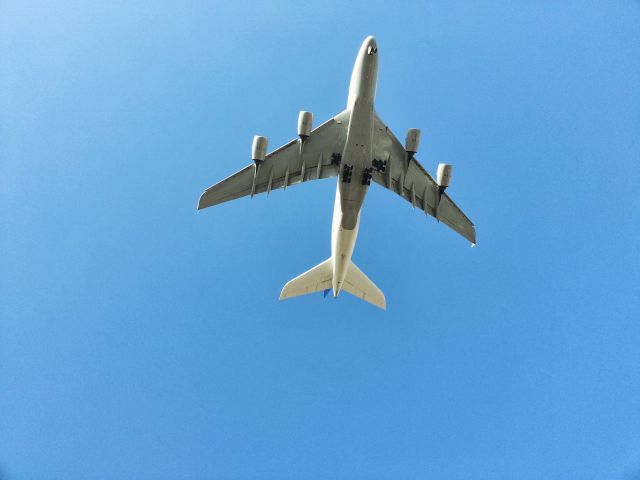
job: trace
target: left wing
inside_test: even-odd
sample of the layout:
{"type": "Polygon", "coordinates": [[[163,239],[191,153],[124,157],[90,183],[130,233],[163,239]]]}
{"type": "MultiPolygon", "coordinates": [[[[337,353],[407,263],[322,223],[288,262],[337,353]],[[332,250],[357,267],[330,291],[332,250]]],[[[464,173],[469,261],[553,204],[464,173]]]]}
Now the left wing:
{"type": "Polygon", "coordinates": [[[386,161],[386,167],[384,172],[378,172],[374,170],[372,178],[375,182],[397,194],[409,202],[415,207],[421,208],[425,213],[434,217],[441,221],[475,245],[476,237],[475,226],[446,193],[439,194],[438,185],[419,162],[414,158],[407,164],[407,154],[405,148],[379,117],[375,114],[374,137],[374,157],[379,160],[386,161]]]}
{"type": "Polygon", "coordinates": [[[198,203],[198,210],[245,196],[266,192],[307,181],[338,176],[340,162],[331,156],[336,153],[342,154],[346,140],[350,111],[345,110],[313,130],[301,149],[299,140],[295,139],[268,154],[260,165],[251,164],[206,190],[201,196],[198,203]]]}

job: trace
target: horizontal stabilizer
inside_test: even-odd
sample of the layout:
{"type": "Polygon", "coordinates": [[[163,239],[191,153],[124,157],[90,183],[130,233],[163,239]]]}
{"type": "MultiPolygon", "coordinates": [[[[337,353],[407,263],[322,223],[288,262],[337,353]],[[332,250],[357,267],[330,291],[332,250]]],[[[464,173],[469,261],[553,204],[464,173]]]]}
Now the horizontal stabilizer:
{"type": "Polygon", "coordinates": [[[352,261],[343,284],[343,289],[349,293],[360,298],[365,301],[374,305],[382,309],[386,310],[386,300],[383,293],[352,261]]]}
{"type": "Polygon", "coordinates": [[[332,259],[330,258],[288,282],[284,287],[280,295],[280,300],[325,290],[330,289],[332,284],[333,264],[332,259]]]}

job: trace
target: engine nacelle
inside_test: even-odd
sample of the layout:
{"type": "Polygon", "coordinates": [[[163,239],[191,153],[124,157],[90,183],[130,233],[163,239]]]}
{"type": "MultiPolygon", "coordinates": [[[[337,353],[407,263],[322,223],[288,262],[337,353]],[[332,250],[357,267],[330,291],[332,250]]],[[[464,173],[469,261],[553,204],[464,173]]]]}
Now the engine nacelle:
{"type": "Polygon", "coordinates": [[[311,133],[313,121],[313,113],[306,111],[300,111],[298,119],[298,125],[297,129],[298,135],[302,141],[307,139],[311,133]]]}
{"type": "Polygon", "coordinates": [[[421,133],[419,129],[408,129],[405,142],[405,150],[407,151],[409,160],[413,158],[414,155],[418,150],[420,142],[420,137],[421,133]]]}
{"type": "Polygon", "coordinates": [[[449,186],[452,176],[453,165],[448,164],[440,163],[437,170],[437,183],[439,187],[441,193],[449,186]]]}
{"type": "Polygon", "coordinates": [[[268,141],[267,137],[258,136],[254,136],[252,147],[252,158],[255,163],[258,164],[264,161],[265,159],[267,149],[268,141]]]}

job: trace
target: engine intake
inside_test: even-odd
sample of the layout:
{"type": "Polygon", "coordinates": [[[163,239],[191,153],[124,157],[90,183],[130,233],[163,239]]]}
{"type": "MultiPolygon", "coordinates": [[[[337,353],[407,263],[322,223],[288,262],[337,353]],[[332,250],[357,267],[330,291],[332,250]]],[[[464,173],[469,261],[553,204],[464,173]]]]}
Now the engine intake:
{"type": "Polygon", "coordinates": [[[302,141],[305,141],[310,135],[312,129],[313,119],[313,113],[306,111],[300,111],[298,119],[298,124],[297,129],[298,135],[302,141]]]}
{"type": "Polygon", "coordinates": [[[406,138],[405,143],[405,149],[408,155],[408,158],[410,161],[418,150],[420,142],[421,131],[418,129],[408,129],[406,138]]]}
{"type": "Polygon", "coordinates": [[[268,141],[267,137],[258,136],[254,136],[252,147],[252,158],[255,163],[258,164],[264,161],[265,159],[267,149],[268,141]]]}
{"type": "Polygon", "coordinates": [[[445,189],[449,186],[452,176],[453,166],[449,164],[439,163],[437,171],[437,183],[439,187],[440,193],[444,192],[445,189]]]}

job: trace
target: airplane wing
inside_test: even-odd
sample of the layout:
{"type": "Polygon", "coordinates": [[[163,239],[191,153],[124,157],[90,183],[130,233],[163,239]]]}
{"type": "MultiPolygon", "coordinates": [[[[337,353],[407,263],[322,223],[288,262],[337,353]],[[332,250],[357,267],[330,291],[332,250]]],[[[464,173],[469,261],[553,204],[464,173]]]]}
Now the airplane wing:
{"type": "Polygon", "coordinates": [[[313,130],[305,143],[300,154],[300,140],[295,139],[268,154],[260,165],[251,164],[213,186],[205,190],[198,201],[198,210],[245,196],[261,193],[311,180],[336,177],[340,167],[338,158],[333,157],[333,154],[342,154],[346,140],[350,111],[345,110],[313,130]]]}
{"type": "Polygon", "coordinates": [[[374,158],[387,162],[384,172],[373,171],[373,180],[380,185],[396,193],[416,207],[441,221],[474,244],[476,243],[476,234],[474,225],[446,193],[442,194],[438,203],[438,185],[417,160],[413,157],[407,169],[406,152],[404,147],[392,132],[376,114],[374,129],[374,158]]]}

